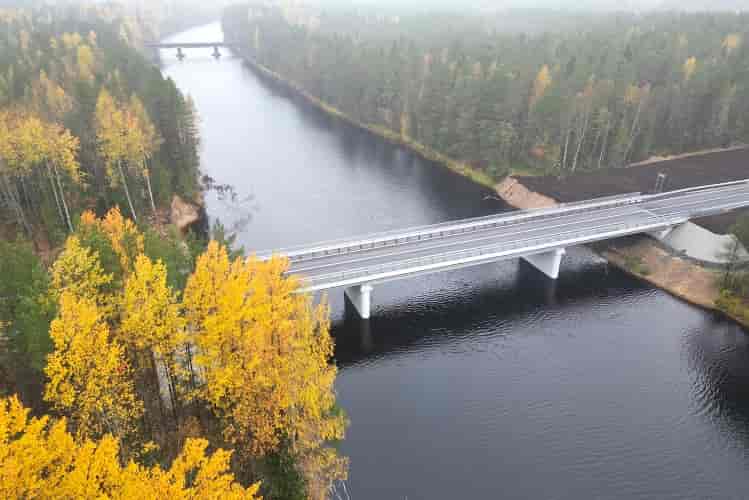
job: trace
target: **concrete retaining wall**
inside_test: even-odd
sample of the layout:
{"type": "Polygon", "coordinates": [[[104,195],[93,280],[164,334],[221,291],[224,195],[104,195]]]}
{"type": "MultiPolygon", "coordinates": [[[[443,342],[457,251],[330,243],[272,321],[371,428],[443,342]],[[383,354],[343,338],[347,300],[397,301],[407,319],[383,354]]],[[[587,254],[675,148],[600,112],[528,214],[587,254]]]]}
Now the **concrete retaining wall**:
{"type": "MultiPolygon", "coordinates": [[[[727,249],[735,238],[731,235],[718,235],[690,221],[675,228],[665,236],[657,239],[662,243],[676,252],[684,254],[688,257],[700,261],[715,264],[725,264],[728,260],[727,249]]],[[[749,260],[749,252],[741,246],[738,257],[740,261],[749,260]]]]}

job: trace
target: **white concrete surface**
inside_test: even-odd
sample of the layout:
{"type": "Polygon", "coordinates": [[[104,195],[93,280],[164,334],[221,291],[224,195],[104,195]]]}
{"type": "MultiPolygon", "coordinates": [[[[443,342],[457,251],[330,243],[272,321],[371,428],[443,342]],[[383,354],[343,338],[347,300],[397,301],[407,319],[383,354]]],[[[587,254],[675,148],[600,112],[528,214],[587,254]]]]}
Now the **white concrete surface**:
{"type": "MultiPolygon", "coordinates": [[[[657,239],[677,253],[682,253],[688,257],[701,261],[717,264],[725,264],[728,260],[728,250],[736,238],[731,235],[718,235],[690,221],[673,228],[663,236],[657,236],[657,239]]],[[[741,260],[749,260],[749,252],[741,246],[737,257],[741,260]]]]}

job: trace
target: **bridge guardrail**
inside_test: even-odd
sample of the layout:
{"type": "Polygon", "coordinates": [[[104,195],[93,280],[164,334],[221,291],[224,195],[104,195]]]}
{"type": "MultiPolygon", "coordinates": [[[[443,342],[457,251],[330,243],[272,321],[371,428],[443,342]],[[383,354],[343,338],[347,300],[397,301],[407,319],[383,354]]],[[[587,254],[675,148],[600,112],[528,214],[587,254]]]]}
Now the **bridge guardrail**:
{"type": "Polygon", "coordinates": [[[601,233],[594,230],[606,227],[602,226],[590,228],[584,231],[572,231],[560,234],[560,240],[549,241],[548,237],[536,237],[505,244],[500,247],[496,245],[488,245],[467,250],[462,250],[390,263],[369,267],[320,275],[310,278],[301,277],[305,285],[304,290],[314,290],[321,284],[334,284],[331,286],[344,286],[335,284],[354,280],[369,281],[378,281],[377,276],[392,273],[411,274],[410,269],[433,265],[441,266],[460,265],[459,261],[481,261],[481,257],[492,258],[492,256],[506,254],[507,256],[530,255],[561,247],[585,243],[601,239],[602,234],[608,239],[612,233],[622,236],[664,228],[684,222],[682,217],[668,219],[654,215],[647,218],[648,224],[643,222],[618,225],[606,233],[601,233]]]}
{"type": "Polygon", "coordinates": [[[363,236],[361,240],[350,239],[319,243],[312,247],[304,246],[258,253],[257,257],[262,260],[268,259],[273,255],[285,255],[293,264],[308,259],[340,255],[374,249],[391,247],[418,241],[426,241],[499,227],[504,225],[538,219],[542,220],[559,215],[631,205],[639,203],[641,197],[639,193],[629,193],[582,202],[566,204],[551,208],[515,211],[507,213],[413,228],[405,230],[396,230],[363,236]]]}
{"type": "Polygon", "coordinates": [[[267,259],[275,254],[286,255],[293,264],[316,258],[344,255],[374,249],[393,247],[417,241],[427,241],[494,228],[523,221],[544,219],[562,215],[639,204],[666,199],[689,193],[698,193],[732,186],[749,185],[749,180],[740,180],[704,186],[699,186],[653,195],[643,195],[636,193],[618,195],[582,202],[576,202],[547,209],[518,211],[460,221],[450,222],[401,230],[396,230],[364,236],[359,239],[348,239],[319,243],[312,246],[302,246],[258,254],[258,259],[267,259]]]}
{"type": "Polygon", "coordinates": [[[658,199],[667,198],[690,192],[698,192],[732,186],[737,186],[742,184],[749,185],[749,179],[744,179],[742,180],[732,181],[708,185],[691,187],[655,194],[643,195],[644,200],[645,202],[658,199]]]}

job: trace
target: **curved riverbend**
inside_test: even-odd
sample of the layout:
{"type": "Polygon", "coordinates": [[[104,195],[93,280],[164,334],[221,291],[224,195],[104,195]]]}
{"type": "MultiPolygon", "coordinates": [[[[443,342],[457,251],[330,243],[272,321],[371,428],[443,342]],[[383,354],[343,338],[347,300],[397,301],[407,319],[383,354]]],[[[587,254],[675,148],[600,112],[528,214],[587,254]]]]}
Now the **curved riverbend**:
{"type": "MultiPolygon", "coordinates": [[[[559,282],[553,284],[519,262],[507,262],[387,284],[375,289],[373,318],[368,324],[344,315],[342,292],[331,294],[337,362],[341,369],[337,384],[340,402],[353,422],[341,450],[351,458],[349,489],[354,499],[543,498],[569,499],[590,498],[744,498],[749,488],[749,344],[745,330],[611,269],[585,249],[573,249],[565,262],[559,282]]],[[[234,186],[235,192],[212,190],[206,194],[208,216],[240,229],[239,241],[249,249],[265,249],[496,212],[505,208],[486,189],[325,115],[253,74],[236,58],[211,59],[209,51],[190,51],[182,64],[168,51],[163,53],[166,74],[195,99],[201,118],[203,171],[218,183],[234,186]]],[[[218,23],[179,34],[170,40],[202,40],[220,37],[218,23]]]]}

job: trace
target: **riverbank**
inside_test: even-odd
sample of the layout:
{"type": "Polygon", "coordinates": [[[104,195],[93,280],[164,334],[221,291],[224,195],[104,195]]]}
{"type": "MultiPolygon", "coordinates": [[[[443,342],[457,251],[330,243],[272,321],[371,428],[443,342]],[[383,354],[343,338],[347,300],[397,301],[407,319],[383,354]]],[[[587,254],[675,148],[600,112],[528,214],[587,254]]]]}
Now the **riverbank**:
{"type": "MultiPolygon", "coordinates": [[[[382,127],[364,124],[353,119],[338,109],[315,97],[294,82],[288,80],[245,55],[239,54],[245,63],[261,77],[266,77],[290,90],[316,108],[327,114],[394,144],[406,147],[424,159],[437,163],[484,186],[494,189],[503,201],[518,209],[551,207],[560,203],[574,200],[627,192],[628,183],[621,183],[619,179],[601,186],[602,174],[578,191],[578,196],[568,193],[561,197],[571,199],[558,200],[544,193],[531,190],[523,181],[527,179],[536,179],[542,182],[548,181],[547,177],[537,176],[508,177],[498,184],[485,174],[382,127]],[[595,194],[586,193],[587,187],[599,189],[595,194]]],[[[667,251],[655,242],[644,237],[635,244],[619,241],[595,248],[599,254],[614,266],[671,294],[694,305],[723,314],[749,328],[749,321],[742,316],[722,309],[719,305],[721,294],[717,282],[717,272],[690,260],[684,259],[667,251]]],[[[632,166],[664,167],[666,162],[690,160],[712,154],[724,154],[730,152],[747,153],[746,146],[682,155],[664,159],[653,159],[632,166]]],[[[671,182],[670,189],[686,187],[704,182],[701,170],[697,175],[682,176],[671,182]]],[[[719,172],[720,182],[742,178],[743,174],[736,172],[719,172]]],[[[640,189],[632,188],[631,192],[647,190],[642,188],[644,182],[641,176],[632,185],[638,185],[640,189]]]]}
{"type": "MultiPolygon", "coordinates": [[[[722,305],[726,303],[722,295],[719,283],[720,267],[709,266],[675,253],[648,236],[642,235],[593,244],[591,248],[612,265],[632,276],[645,281],[691,304],[726,316],[745,327],[749,327],[749,317],[743,313],[740,307],[730,310],[722,305]]],[[[514,178],[510,177],[498,186],[497,191],[503,200],[514,207],[520,209],[549,208],[563,202],[576,201],[590,195],[585,190],[590,186],[578,185],[580,189],[575,194],[572,186],[564,185],[557,189],[567,196],[561,200],[552,197],[546,192],[537,192],[528,186],[532,182],[525,182],[526,178],[514,178]]],[[[609,194],[618,194],[629,190],[638,191],[636,183],[609,194]]]]}
{"type": "Polygon", "coordinates": [[[264,66],[245,54],[240,49],[238,54],[249,67],[262,77],[266,77],[290,90],[316,108],[346,123],[369,133],[392,144],[404,147],[424,159],[438,164],[483,186],[494,189],[498,183],[491,176],[464,163],[453,159],[407,137],[396,133],[384,127],[359,122],[333,106],[307,92],[303,87],[264,66]]]}
{"type": "Polygon", "coordinates": [[[724,306],[728,304],[723,296],[719,285],[720,277],[720,269],[711,269],[675,255],[645,236],[633,239],[614,241],[597,250],[599,254],[614,266],[632,276],[645,281],[689,303],[724,316],[749,329],[749,316],[745,313],[746,306],[729,309],[724,306]]]}

